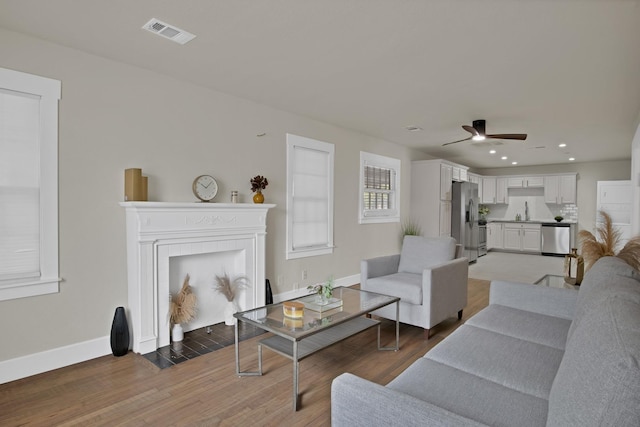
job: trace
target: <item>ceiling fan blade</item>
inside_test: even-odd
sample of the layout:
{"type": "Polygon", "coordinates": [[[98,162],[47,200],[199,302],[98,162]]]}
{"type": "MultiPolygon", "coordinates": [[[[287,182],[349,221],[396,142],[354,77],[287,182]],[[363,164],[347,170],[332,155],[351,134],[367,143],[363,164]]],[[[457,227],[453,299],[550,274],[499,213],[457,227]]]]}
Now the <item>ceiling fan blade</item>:
{"type": "Polygon", "coordinates": [[[471,137],[470,137],[456,141],[451,142],[443,144],[442,146],[446,146],[448,145],[457,143],[470,140],[473,138],[471,137]]]}
{"type": "Polygon", "coordinates": [[[486,138],[501,139],[522,140],[526,140],[527,138],[527,134],[493,134],[489,135],[490,134],[486,135],[486,138]]]}
{"type": "Polygon", "coordinates": [[[475,136],[480,134],[478,130],[471,126],[466,125],[462,125],[462,128],[467,131],[471,133],[471,134],[475,136]]]}

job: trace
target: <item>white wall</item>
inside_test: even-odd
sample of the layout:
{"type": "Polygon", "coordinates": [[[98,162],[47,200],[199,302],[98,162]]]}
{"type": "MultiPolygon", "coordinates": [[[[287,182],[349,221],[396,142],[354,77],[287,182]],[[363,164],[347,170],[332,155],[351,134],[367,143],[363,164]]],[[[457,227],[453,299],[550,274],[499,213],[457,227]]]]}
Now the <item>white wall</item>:
{"type": "Polygon", "coordinates": [[[520,167],[478,170],[477,173],[488,176],[497,175],[547,174],[577,172],[577,187],[578,225],[579,229],[585,229],[591,232],[595,232],[596,204],[597,191],[596,186],[597,181],[606,180],[630,180],[631,168],[631,160],[620,160],[618,161],[592,162],[524,167],[520,167]]]}
{"type": "Polygon", "coordinates": [[[402,209],[408,213],[410,161],[424,155],[391,143],[175,80],[146,70],[125,65],[12,32],[0,29],[0,55],[3,67],[61,80],[59,149],[60,273],[63,279],[60,293],[0,302],[0,324],[4,325],[0,350],[0,362],[108,336],[115,308],[127,305],[125,237],[125,213],[118,203],[123,200],[123,170],[139,166],[149,178],[149,199],[156,201],[196,201],[191,192],[192,179],[201,174],[210,174],[217,178],[220,188],[216,201],[228,201],[231,190],[240,190],[241,201],[250,202],[249,179],[258,174],[268,177],[270,184],[264,193],[267,202],[278,205],[268,216],[266,273],[276,294],[291,291],[294,281],[302,287],[333,275],[337,278],[359,275],[359,261],[363,258],[399,251],[399,224],[357,225],[359,151],[363,150],[402,159],[402,209]],[[285,261],[285,136],[288,132],[335,144],[335,251],[333,255],[285,261]],[[301,280],[302,269],[308,270],[308,280],[301,280]]]}

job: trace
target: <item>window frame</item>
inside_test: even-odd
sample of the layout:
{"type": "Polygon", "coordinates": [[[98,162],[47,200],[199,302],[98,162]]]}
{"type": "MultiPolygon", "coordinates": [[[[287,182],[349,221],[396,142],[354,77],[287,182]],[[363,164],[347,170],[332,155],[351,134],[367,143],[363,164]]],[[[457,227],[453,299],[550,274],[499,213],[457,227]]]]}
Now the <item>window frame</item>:
{"type": "Polygon", "coordinates": [[[0,87],[6,90],[34,95],[40,97],[39,161],[40,221],[40,276],[36,278],[0,280],[0,301],[54,293],[59,292],[59,279],[58,198],[58,102],[61,96],[61,81],[8,69],[0,68],[0,87]]]}
{"type": "Polygon", "coordinates": [[[333,235],[334,221],[334,174],[335,148],[334,144],[324,142],[291,134],[286,134],[287,146],[287,199],[286,222],[286,260],[330,254],[333,253],[334,245],[333,235]],[[294,178],[295,164],[294,166],[295,150],[299,148],[303,149],[319,151],[327,154],[327,180],[326,184],[327,192],[327,241],[326,245],[319,245],[302,248],[294,248],[294,244],[293,219],[295,215],[294,208],[295,185],[294,178]]]}
{"type": "Polygon", "coordinates": [[[401,212],[400,205],[401,160],[368,152],[360,151],[360,158],[358,220],[359,224],[388,223],[400,222],[400,216],[401,212]],[[388,192],[391,203],[392,209],[370,210],[365,209],[364,202],[364,198],[366,190],[365,183],[365,167],[369,166],[393,170],[391,176],[392,189],[388,192]]]}

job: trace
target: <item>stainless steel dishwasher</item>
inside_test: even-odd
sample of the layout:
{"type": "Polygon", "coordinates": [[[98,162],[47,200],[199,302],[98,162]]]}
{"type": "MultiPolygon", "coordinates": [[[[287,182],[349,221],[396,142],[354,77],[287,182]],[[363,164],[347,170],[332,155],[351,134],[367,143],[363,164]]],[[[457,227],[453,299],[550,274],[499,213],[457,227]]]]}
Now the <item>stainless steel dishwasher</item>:
{"type": "Polygon", "coordinates": [[[541,223],[542,255],[553,256],[564,256],[570,252],[571,242],[571,225],[567,223],[541,223]]]}

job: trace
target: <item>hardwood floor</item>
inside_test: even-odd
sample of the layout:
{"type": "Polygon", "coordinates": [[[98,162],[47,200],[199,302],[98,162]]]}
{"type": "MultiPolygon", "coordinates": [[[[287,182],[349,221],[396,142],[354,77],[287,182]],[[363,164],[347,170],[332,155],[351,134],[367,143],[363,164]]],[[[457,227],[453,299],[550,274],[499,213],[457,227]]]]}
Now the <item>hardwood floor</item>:
{"type": "MultiPolygon", "coordinates": [[[[433,328],[430,341],[424,341],[422,329],[402,324],[400,330],[400,352],[376,351],[376,328],[371,329],[317,353],[300,362],[300,381],[301,407],[295,414],[292,409],[292,365],[290,360],[265,349],[263,355],[263,376],[238,378],[235,374],[235,358],[233,346],[204,355],[172,367],[161,370],[141,356],[133,353],[118,358],[110,355],[6,384],[0,386],[0,426],[148,425],[158,426],[179,425],[212,426],[277,425],[307,425],[330,426],[330,389],[332,379],[344,372],[349,372],[383,385],[390,381],[454,330],[462,323],[455,316],[433,328]]],[[[489,281],[469,279],[468,304],[464,311],[463,322],[488,304],[489,281]]],[[[256,343],[260,336],[241,343],[241,368],[257,369],[256,343]]],[[[382,328],[382,345],[394,341],[394,322],[384,320],[382,328]]]]}

